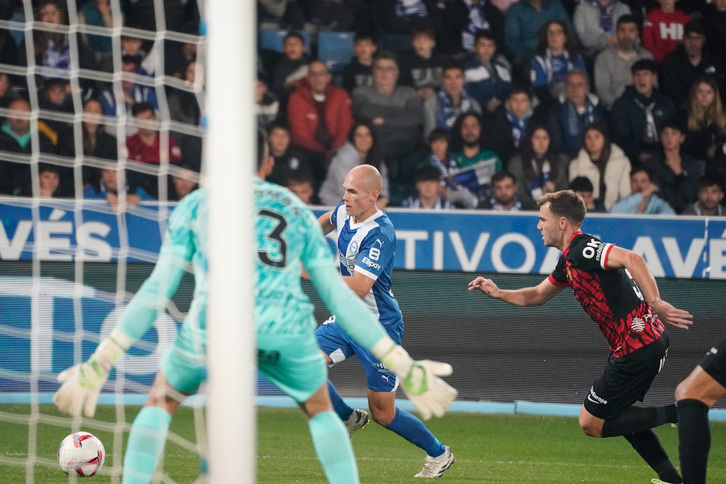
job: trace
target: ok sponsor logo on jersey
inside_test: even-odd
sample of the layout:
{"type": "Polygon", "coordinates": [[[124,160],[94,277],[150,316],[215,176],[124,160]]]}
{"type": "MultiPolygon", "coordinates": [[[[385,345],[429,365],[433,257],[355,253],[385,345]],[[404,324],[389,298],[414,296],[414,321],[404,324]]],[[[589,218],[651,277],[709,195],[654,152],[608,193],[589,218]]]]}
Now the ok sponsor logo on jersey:
{"type": "Polygon", "coordinates": [[[582,255],[587,259],[591,259],[594,257],[599,261],[602,255],[605,245],[599,241],[593,238],[585,246],[582,251],[582,255]]]}

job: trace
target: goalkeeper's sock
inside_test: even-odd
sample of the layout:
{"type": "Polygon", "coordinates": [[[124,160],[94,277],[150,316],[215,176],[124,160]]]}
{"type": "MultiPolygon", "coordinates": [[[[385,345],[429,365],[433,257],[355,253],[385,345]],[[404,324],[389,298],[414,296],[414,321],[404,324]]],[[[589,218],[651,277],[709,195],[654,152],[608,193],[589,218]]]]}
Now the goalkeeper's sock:
{"type": "Polygon", "coordinates": [[[346,403],[337,391],[330,380],[328,380],[328,390],[333,408],[340,419],[344,422],[350,417],[354,410],[346,403]]]}
{"type": "Polygon", "coordinates": [[[604,422],[602,429],[602,435],[604,438],[637,433],[646,430],[668,423],[676,423],[678,420],[676,406],[673,404],[668,406],[656,407],[643,407],[631,406],[620,413],[614,418],[604,422]]]}
{"type": "Polygon", "coordinates": [[[386,428],[401,436],[413,444],[426,451],[427,455],[433,457],[438,457],[445,453],[445,447],[426,427],[423,422],[412,414],[396,407],[396,414],[394,418],[386,428]]]}
{"type": "Polygon", "coordinates": [[[316,453],[324,469],[328,481],[332,484],[338,484],[359,483],[358,471],[352,446],[348,432],[340,419],[332,412],[321,412],[309,419],[308,423],[316,453]]]}
{"type": "Polygon", "coordinates": [[[708,414],[709,408],[705,403],[696,399],[682,399],[677,402],[678,414],[679,454],[684,481],[690,484],[706,484],[708,456],[711,444],[711,437],[708,414]]]}
{"type": "Polygon", "coordinates": [[[648,429],[637,433],[624,435],[625,438],[645,461],[658,475],[661,480],[670,483],[682,483],[681,477],[655,434],[652,430],[648,429]]]}
{"type": "Polygon", "coordinates": [[[165,409],[158,407],[143,407],[135,419],[130,432],[124,460],[123,479],[123,484],[144,484],[150,482],[164,448],[168,429],[171,421],[171,416],[165,409]]]}

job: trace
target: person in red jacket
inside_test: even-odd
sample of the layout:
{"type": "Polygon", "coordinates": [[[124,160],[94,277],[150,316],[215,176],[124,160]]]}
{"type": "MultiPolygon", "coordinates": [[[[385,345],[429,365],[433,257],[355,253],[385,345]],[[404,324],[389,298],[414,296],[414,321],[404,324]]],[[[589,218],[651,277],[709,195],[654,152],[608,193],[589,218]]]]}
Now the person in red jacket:
{"type": "Polygon", "coordinates": [[[344,90],[336,87],[331,83],[332,77],[323,61],[312,61],[309,66],[307,77],[299,83],[296,89],[291,95],[288,102],[288,118],[291,129],[292,145],[308,152],[313,163],[314,175],[318,184],[325,177],[325,161],[327,155],[344,144],[353,122],[350,98],[344,90]]]}
{"type": "MultiPolygon", "coordinates": [[[[167,148],[161,150],[160,135],[158,129],[155,125],[157,118],[154,108],[151,104],[143,102],[135,104],[132,108],[132,113],[138,125],[138,133],[126,138],[126,147],[128,151],[128,160],[137,162],[160,165],[164,160],[177,165],[182,159],[181,149],[175,140],[169,136],[167,148]]],[[[160,180],[157,176],[144,173],[133,173],[132,178],[138,183],[154,198],[158,198],[160,180]]],[[[164,184],[166,179],[162,178],[164,184]]]]}
{"type": "Polygon", "coordinates": [[[683,36],[684,26],[690,21],[690,17],[682,11],[675,7],[677,0],[658,0],[660,7],[653,8],[646,18],[643,27],[642,37],[643,45],[653,56],[656,63],[661,64],[667,54],[675,50],[683,36]]]}

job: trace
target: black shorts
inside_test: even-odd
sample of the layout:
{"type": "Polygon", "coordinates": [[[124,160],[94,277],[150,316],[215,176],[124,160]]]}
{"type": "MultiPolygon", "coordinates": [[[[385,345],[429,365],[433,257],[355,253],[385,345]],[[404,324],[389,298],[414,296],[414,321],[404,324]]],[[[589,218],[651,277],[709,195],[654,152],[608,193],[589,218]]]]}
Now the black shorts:
{"type": "Polygon", "coordinates": [[[668,350],[669,338],[666,332],[658,340],[621,358],[609,357],[605,370],[602,376],[595,381],[583,403],[588,412],[597,417],[606,420],[613,418],[637,401],[642,401],[653,381],[663,367],[668,350]]]}
{"type": "Polygon", "coordinates": [[[726,389],[726,339],[724,339],[716,346],[711,348],[699,364],[705,371],[726,389]]]}

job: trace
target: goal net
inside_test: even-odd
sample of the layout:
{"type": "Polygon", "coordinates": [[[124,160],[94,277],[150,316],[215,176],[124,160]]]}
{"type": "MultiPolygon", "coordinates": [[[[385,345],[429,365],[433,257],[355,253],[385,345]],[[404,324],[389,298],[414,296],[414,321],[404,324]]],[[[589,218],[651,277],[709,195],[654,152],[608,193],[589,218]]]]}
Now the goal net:
{"type": "MultiPolygon", "coordinates": [[[[35,0],[22,2],[0,20],[0,27],[18,53],[16,63],[0,57],[0,90],[7,80],[8,89],[1,93],[0,114],[3,130],[0,146],[0,404],[0,473],[3,482],[58,482],[66,480],[54,457],[59,444],[68,433],[83,430],[96,434],[106,446],[107,458],[101,473],[111,482],[120,482],[124,446],[130,425],[149,391],[163,354],[175,337],[191,301],[194,287],[193,274],[187,273],[173,298],[150,331],[137,342],[113,369],[101,395],[95,418],[70,418],[59,413],[52,402],[58,372],[86,360],[101,340],[110,334],[128,302],[152,270],[170,214],[178,200],[199,185],[208,168],[204,165],[205,74],[207,67],[205,2],[149,0],[99,2],[76,0],[35,0]]],[[[198,395],[186,400],[168,434],[166,459],[157,469],[156,482],[191,482],[205,465],[207,434],[205,419],[207,394],[205,386],[198,395]]]]}

